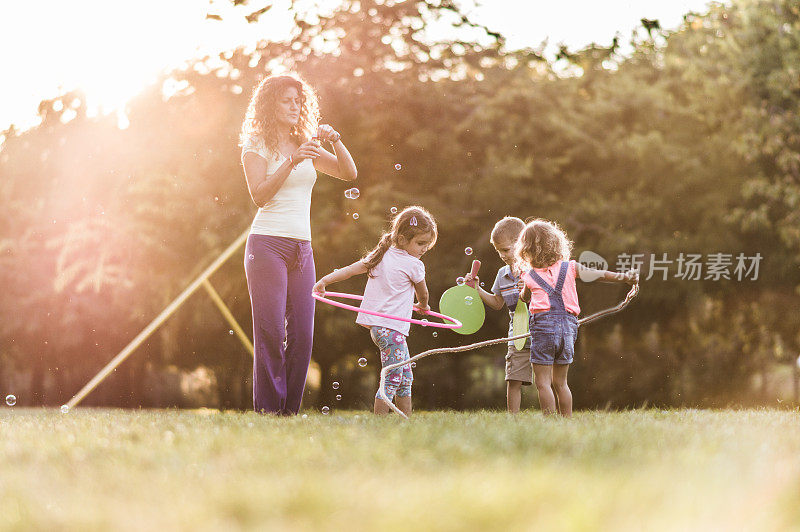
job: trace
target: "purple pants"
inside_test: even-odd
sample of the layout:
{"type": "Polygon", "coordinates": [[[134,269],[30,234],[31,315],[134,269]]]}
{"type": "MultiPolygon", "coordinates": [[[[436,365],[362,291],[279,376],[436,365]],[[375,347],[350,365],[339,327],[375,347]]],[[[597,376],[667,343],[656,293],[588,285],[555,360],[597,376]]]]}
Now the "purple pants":
{"type": "Polygon", "coordinates": [[[248,238],[245,251],[245,269],[253,316],[254,357],[253,378],[253,399],[255,411],[288,415],[298,414],[301,403],[313,344],[314,300],[310,294],[315,281],[315,266],[310,242],[291,238],[252,234],[248,238]]]}

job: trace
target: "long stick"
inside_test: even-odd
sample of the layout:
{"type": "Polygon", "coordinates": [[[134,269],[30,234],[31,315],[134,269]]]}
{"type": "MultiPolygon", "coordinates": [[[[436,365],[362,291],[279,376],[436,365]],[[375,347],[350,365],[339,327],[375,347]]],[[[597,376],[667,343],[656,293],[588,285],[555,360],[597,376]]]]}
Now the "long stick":
{"type": "MultiPolygon", "coordinates": [[[[479,342],[463,346],[453,347],[437,348],[422,352],[404,361],[396,363],[383,367],[380,374],[379,393],[380,398],[395,412],[399,414],[405,419],[409,419],[403,412],[390,401],[384,390],[387,373],[392,370],[406,365],[431,355],[436,354],[462,352],[477,349],[488,346],[512,341],[529,336],[529,333],[522,334],[479,342]]],[[[626,307],[629,303],[639,292],[639,285],[635,284],[628,293],[623,301],[614,307],[608,308],[578,320],[578,325],[582,325],[617,312],[626,307]]]]}

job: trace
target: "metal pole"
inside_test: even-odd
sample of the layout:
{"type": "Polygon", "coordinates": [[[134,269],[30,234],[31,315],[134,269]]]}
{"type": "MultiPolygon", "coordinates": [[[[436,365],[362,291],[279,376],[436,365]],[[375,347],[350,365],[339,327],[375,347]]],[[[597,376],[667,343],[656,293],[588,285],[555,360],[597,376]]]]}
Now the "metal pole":
{"type": "Polygon", "coordinates": [[[253,345],[235,318],[218,293],[207,279],[204,279],[202,284],[214,302],[241,342],[251,355],[254,356],[254,349],[253,345]]]}
{"type": "Polygon", "coordinates": [[[65,404],[70,410],[79,403],[92,391],[160,326],[167,319],[177,310],[184,301],[234,253],[246,240],[249,233],[249,228],[241,235],[202,273],[179,295],[147,326],[94,377],[74,396],[65,404]]]}

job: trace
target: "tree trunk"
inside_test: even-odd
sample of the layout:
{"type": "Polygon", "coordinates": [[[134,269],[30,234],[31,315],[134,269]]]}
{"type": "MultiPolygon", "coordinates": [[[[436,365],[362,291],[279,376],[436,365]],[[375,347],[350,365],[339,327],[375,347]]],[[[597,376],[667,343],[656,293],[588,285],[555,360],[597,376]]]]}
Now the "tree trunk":
{"type": "Polygon", "coordinates": [[[252,370],[253,364],[251,359],[245,356],[240,359],[239,371],[236,372],[238,381],[239,390],[238,399],[238,407],[242,410],[250,410],[253,406],[252,381],[252,370]]]}
{"type": "Polygon", "coordinates": [[[31,400],[29,404],[34,406],[45,405],[45,392],[44,388],[45,374],[45,364],[44,355],[32,357],[31,369],[32,369],[30,393],[31,393],[31,400]]]}
{"type": "Polygon", "coordinates": [[[65,368],[55,368],[52,373],[54,378],[54,388],[53,397],[50,398],[52,403],[56,405],[64,404],[68,399],[66,388],[67,377],[65,368]]]}
{"type": "Polygon", "coordinates": [[[320,409],[324,406],[330,406],[333,399],[331,374],[332,364],[326,360],[322,361],[318,361],[320,372],[320,386],[319,393],[316,400],[316,408],[320,409]]]}
{"type": "Polygon", "coordinates": [[[454,385],[453,389],[448,393],[453,397],[452,405],[454,409],[460,411],[464,409],[465,399],[465,389],[463,385],[459,387],[459,383],[465,383],[469,382],[466,373],[467,362],[466,358],[462,355],[453,357],[452,374],[453,378],[451,381],[454,385]]]}

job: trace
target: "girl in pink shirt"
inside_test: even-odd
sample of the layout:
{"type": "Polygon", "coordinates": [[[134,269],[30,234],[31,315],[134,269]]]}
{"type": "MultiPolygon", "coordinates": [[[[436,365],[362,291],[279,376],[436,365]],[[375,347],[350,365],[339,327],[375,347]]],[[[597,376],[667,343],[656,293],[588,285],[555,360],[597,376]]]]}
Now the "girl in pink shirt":
{"type": "Polygon", "coordinates": [[[572,245],[563,230],[553,222],[537,219],[527,224],[518,238],[516,253],[521,266],[529,271],[522,276],[525,286],[521,294],[522,299],[530,302],[531,360],[541,408],[544,414],[552,414],[557,411],[565,417],[570,417],[572,409],[572,395],[567,383],[567,374],[574,357],[574,345],[577,338],[578,326],[577,316],[580,311],[576,287],[576,279],[581,272],[583,279],[600,279],[612,282],[638,283],[638,272],[632,270],[623,274],[586,268],[570,258],[572,245]],[[558,411],[555,405],[558,396],[558,411]]]}
{"type": "MultiPolygon", "coordinates": [[[[355,275],[367,273],[369,276],[360,308],[409,319],[414,306],[422,312],[428,311],[428,291],[425,280],[425,266],[419,258],[434,245],[437,238],[437,223],[426,209],[414,206],[406,208],[393,218],[391,231],[383,234],[377,246],[359,261],[324,276],[313,287],[314,292],[324,294],[327,284],[345,280],[355,275]],[[414,305],[414,294],[419,302],[414,305]]],[[[356,322],[369,329],[373,342],[379,347],[382,367],[410,359],[406,340],[410,326],[408,322],[359,313],[356,322]]],[[[404,365],[387,373],[385,392],[389,400],[394,400],[398,408],[408,416],[412,411],[411,394],[413,375],[410,365],[404,365]]],[[[375,414],[389,413],[389,406],[375,394],[374,409],[375,414]]]]}

